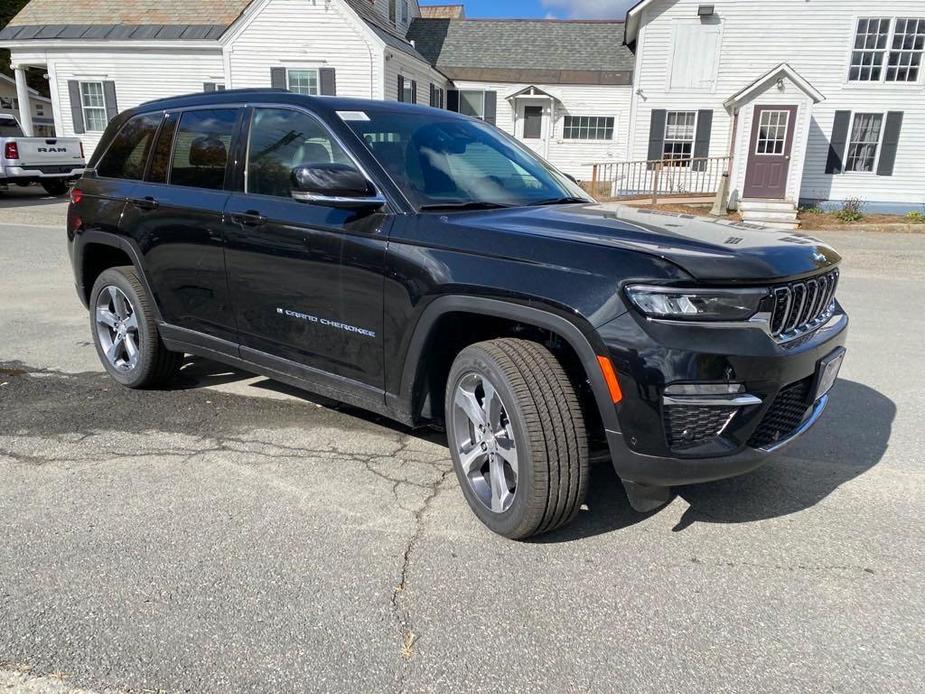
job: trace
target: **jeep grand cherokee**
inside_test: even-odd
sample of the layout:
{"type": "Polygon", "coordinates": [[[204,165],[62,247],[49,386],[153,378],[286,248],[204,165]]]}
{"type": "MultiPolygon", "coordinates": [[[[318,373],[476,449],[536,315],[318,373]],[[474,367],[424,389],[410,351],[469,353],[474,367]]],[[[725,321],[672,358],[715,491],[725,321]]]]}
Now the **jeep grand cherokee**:
{"type": "Polygon", "coordinates": [[[636,509],[652,509],[667,501],[671,486],[719,479],[751,471],[818,421],[842,360],[848,319],[836,299],[840,256],[811,237],[597,205],[577,184],[488,123],[449,112],[405,104],[303,96],[275,90],[244,90],[180,97],[144,104],[113,119],[71,197],[67,230],[78,294],[89,308],[92,333],[102,364],[116,381],[133,389],[164,385],[178,372],[184,353],[205,356],[389,416],[409,426],[444,425],[459,484],[472,510],[493,532],[519,539],[560,527],[576,515],[586,495],[589,459],[598,450],[607,452],[636,509]]]}

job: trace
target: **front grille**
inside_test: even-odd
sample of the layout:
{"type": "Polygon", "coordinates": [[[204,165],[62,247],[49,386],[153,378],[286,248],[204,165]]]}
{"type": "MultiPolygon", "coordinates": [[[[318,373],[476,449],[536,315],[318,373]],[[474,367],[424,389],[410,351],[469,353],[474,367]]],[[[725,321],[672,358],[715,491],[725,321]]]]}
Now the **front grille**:
{"type": "Polygon", "coordinates": [[[838,269],[825,274],[805,281],[795,282],[773,289],[774,304],[771,314],[771,333],[776,338],[786,338],[798,335],[815,327],[831,316],[834,306],[834,301],[839,275],[838,269]]]}
{"type": "Polygon", "coordinates": [[[682,450],[696,447],[712,440],[721,434],[737,411],[737,407],[725,407],[677,405],[673,405],[664,407],[664,423],[670,449],[682,450]]]}
{"type": "Polygon", "coordinates": [[[749,440],[748,445],[753,448],[760,448],[785,438],[797,429],[802,421],[809,407],[808,400],[814,377],[809,377],[785,387],[780,391],[758,427],[749,440]]]}

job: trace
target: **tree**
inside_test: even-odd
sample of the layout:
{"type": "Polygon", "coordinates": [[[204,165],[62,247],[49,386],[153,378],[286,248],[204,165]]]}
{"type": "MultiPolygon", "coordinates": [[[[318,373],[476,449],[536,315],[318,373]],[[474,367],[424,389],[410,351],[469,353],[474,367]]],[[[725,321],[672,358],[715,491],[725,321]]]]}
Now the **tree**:
{"type": "MultiPolygon", "coordinates": [[[[29,0],[0,0],[0,29],[6,26],[21,9],[27,4],[29,0]]],[[[43,95],[48,96],[48,85],[41,72],[37,70],[27,70],[27,81],[29,86],[37,90],[43,95]]],[[[0,49],[0,72],[12,77],[13,72],[10,66],[10,52],[5,49],[0,49]]]]}

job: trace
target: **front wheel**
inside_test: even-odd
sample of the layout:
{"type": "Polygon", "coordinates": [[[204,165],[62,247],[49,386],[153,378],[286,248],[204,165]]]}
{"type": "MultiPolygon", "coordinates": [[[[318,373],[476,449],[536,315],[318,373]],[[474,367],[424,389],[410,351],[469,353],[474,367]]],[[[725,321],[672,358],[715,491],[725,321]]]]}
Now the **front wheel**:
{"type": "Polygon", "coordinates": [[[67,181],[55,179],[45,180],[41,181],[41,184],[44,189],[50,196],[59,197],[65,195],[68,191],[68,186],[67,181]]]}
{"type": "Polygon", "coordinates": [[[450,452],[463,494],[474,513],[491,530],[510,539],[522,539],[559,528],[574,519],[586,495],[588,475],[588,449],[586,432],[577,393],[558,358],[540,344],[518,339],[498,339],[469,346],[460,352],[450,370],[446,395],[445,412],[450,452]]]}
{"type": "Polygon", "coordinates": [[[111,377],[124,386],[131,388],[147,388],[165,385],[176,375],[181,365],[183,355],[168,351],[160,339],[151,301],[133,266],[108,268],[96,279],[91,294],[91,327],[93,339],[101,362],[111,377]]]}

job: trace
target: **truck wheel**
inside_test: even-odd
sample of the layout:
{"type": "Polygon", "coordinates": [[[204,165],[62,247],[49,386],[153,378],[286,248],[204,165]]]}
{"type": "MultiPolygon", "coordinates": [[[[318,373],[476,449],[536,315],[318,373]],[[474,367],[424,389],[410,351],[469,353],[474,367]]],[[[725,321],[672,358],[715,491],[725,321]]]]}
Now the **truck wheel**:
{"type": "Polygon", "coordinates": [[[64,195],[68,192],[68,185],[65,181],[59,180],[43,180],[41,184],[45,191],[51,196],[58,197],[64,195]]]}
{"type": "Polygon", "coordinates": [[[130,388],[150,388],[166,384],[176,375],[182,362],[183,355],[168,351],[161,341],[154,317],[153,303],[132,266],[108,268],[96,279],[91,294],[91,331],[100,360],[111,377],[121,384],[130,388]]]}
{"type": "Polygon", "coordinates": [[[559,528],[573,519],[585,498],[588,476],[588,447],[585,426],[577,394],[561,364],[549,350],[536,343],[518,339],[499,339],[472,345],[461,351],[452,365],[448,379],[445,407],[449,446],[456,473],[467,502],[479,519],[494,532],[512,539],[522,539],[559,528]]]}

